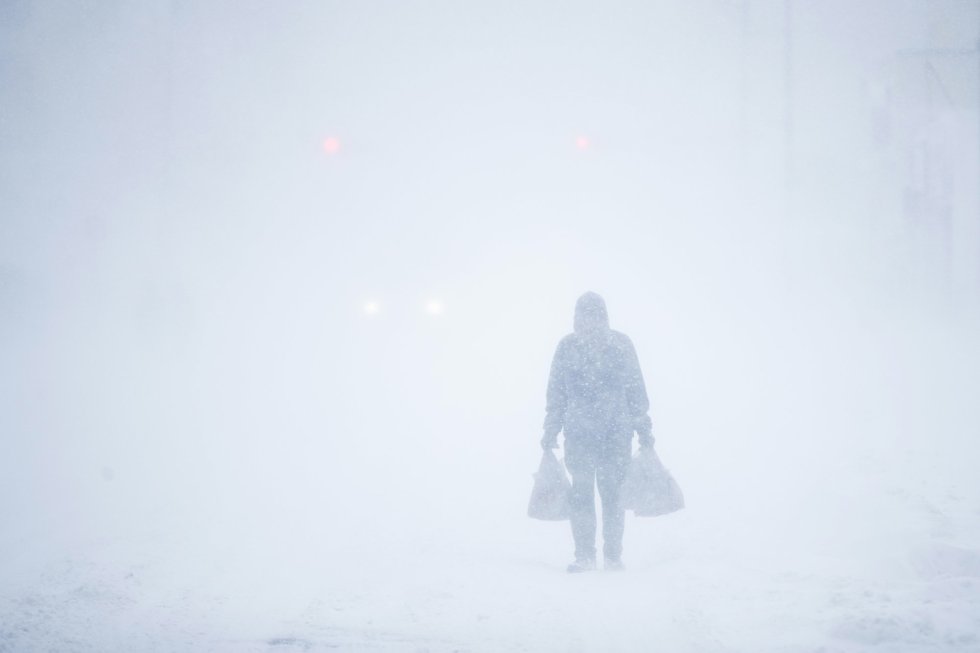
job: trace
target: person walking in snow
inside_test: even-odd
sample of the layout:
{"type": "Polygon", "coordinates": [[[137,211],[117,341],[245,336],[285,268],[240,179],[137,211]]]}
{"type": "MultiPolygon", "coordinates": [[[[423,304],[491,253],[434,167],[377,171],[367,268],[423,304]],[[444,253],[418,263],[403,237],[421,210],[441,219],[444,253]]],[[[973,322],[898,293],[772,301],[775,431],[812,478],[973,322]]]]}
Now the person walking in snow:
{"type": "Polygon", "coordinates": [[[588,291],[577,300],[574,317],[574,331],[559,342],[551,367],[547,391],[546,415],[541,446],[545,450],[558,448],[558,433],[564,433],[565,463],[572,477],[570,512],[576,559],[566,568],[572,573],[594,570],[596,566],[596,529],[595,488],[597,483],[602,506],[604,569],[620,571],[625,514],[621,501],[621,490],[632,455],[632,439],[635,431],[641,448],[652,447],[651,421],[648,415],[649,403],[635,348],[627,335],[610,329],[605,301],[598,294],[588,291]]]}

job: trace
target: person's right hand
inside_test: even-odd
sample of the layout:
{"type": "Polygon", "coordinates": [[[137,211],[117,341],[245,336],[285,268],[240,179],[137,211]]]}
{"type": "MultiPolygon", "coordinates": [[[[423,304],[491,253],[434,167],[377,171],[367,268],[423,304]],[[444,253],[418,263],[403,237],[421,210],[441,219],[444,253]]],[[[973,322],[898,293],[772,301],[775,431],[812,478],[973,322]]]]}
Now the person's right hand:
{"type": "Polygon", "coordinates": [[[557,435],[551,436],[547,435],[543,436],[540,442],[542,449],[546,451],[559,448],[557,435]]]}

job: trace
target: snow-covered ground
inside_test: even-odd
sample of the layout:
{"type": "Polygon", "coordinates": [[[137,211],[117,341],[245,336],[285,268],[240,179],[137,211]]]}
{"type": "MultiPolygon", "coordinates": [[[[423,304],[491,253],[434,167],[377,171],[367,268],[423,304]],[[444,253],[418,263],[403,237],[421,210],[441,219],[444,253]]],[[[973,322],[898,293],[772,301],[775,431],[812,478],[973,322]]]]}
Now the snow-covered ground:
{"type": "MultiPolygon", "coordinates": [[[[980,552],[976,526],[980,505],[964,496],[945,494],[937,505],[898,492],[890,496],[893,515],[922,526],[898,541],[876,546],[843,532],[836,546],[815,549],[791,535],[778,542],[772,536],[811,518],[803,511],[758,525],[767,540],[757,541],[752,530],[733,533],[725,522],[708,519],[696,503],[686,514],[628,523],[628,571],[572,576],[563,573],[569,547],[566,525],[528,523],[514,504],[514,515],[447,515],[447,523],[415,538],[400,538],[395,525],[387,537],[358,538],[358,525],[336,521],[313,525],[255,524],[253,531],[225,541],[202,523],[193,528],[152,529],[124,536],[112,533],[41,557],[40,564],[10,569],[20,559],[38,554],[34,543],[17,552],[6,551],[0,651],[267,651],[284,650],[479,651],[976,651],[980,645],[980,552]]],[[[383,523],[380,510],[365,519],[383,523]]]]}
{"type": "MultiPolygon", "coordinates": [[[[813,352],[783,350],[755,360],[770,372],[797,370],[784,388],[770,382],[764,390],[771,403],[753,403],[754,390],[732,384],[733,359],[702,361],[725,377],[701,384],[717,401],[716,387],[729,387],[734,398],[700,410],[662,400],[658,447],[686,491],[688,509],[666,518],[628,518],[624,573],[565,574],[572,547],[567,523],[532,522],[523,515],[537,457],[535,429],[518,434],[510,417],[484,430],[396,431],[397,417],[378,418],[389,437],[331,451],[274,434],[251,455],[244,446],[180,471],[168,457],[159,481],[138,478],[125,468],[96,470],[59,496],[8,496],[0,572],[0,651],[435,651],[920,652],[980,650],[980,494],[975,476],[977,356],[956,331],[915,335],[881,336],[877,345],[840,354],[837,364],[813,352]],[[803,392],[799,381],[810,374],[821,379],[803,392]],[[830,373],[838,363],[849,376],[830,373]]],[[[650,369],[653,395],[689,396],[650,369]]]]}

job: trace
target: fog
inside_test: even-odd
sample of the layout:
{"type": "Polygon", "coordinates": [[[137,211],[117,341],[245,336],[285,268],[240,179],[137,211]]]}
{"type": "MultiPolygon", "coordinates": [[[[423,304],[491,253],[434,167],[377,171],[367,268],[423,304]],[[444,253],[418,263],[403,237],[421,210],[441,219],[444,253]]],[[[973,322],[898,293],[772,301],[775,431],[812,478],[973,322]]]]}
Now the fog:
{"type": "Polygon", "coordinates": [[[980,5],[958,0],[567,2],[85,2],[5,0],[0,15],[0,651],[286,650],[483,651],[968,651],[980,643],[980,210],[980,5]],[[623,574],[566,575],[573,548],[567,523],[532,522],[525,513],[538,458],[549,364],[559,338],[571,331],[574,300],[589,289],[606,298],[612,325],[635,343],[651,400],[656,448],[686,493],[687,509],[664,518],[627,518],[623,574]]]}

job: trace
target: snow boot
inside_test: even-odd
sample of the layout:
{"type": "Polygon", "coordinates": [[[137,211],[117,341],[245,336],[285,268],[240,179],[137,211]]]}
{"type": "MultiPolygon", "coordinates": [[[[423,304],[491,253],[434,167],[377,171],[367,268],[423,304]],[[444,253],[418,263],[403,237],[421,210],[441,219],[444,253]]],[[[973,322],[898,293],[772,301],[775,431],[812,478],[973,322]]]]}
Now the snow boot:
{"type": "Polygon", "coordinates": [[[620,558],[605,558],[604,563],[604,571],[624,571],[625,568],[620,558]]]}
{"type": "Polygon", "coordinates": [[[567,566],[567,573],[580,573],[592,571],[596,570],[596,563],[594,559],[577,559],[567,566]]]}

